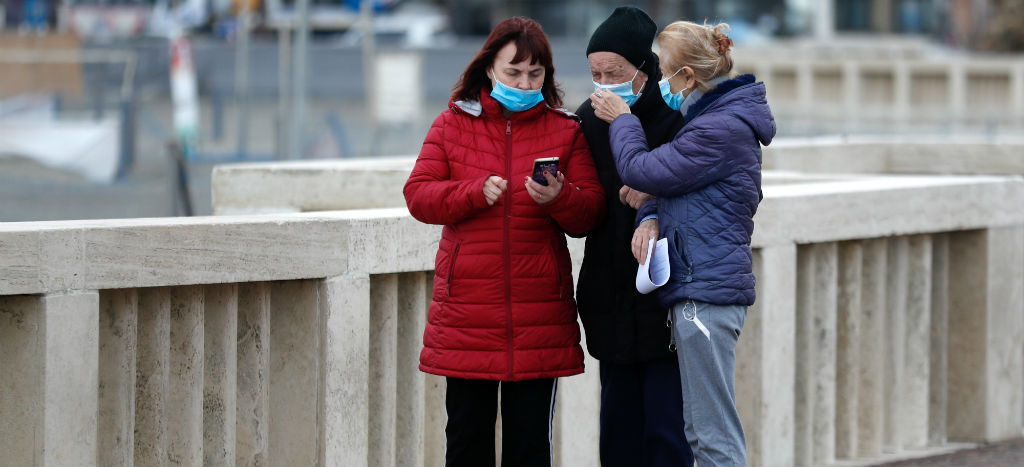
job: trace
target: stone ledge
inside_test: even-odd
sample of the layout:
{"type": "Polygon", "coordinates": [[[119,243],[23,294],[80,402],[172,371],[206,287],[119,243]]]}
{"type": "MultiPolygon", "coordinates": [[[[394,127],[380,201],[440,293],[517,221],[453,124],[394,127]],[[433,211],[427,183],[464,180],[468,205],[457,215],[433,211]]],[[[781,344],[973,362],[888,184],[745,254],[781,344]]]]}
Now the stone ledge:
{"type": "Polygon", "coordinates": [[[212,195],[215,215],[263,212],[293,212],[377,208],[406,206],[401,189],[415,164],[415,157],[405,157],[356,159],[321,161],[305,161],[259,164],[220,165],[215,168],[212,175],[212,195]]]}
{"type": "MultiPolygon", "coordinates": [[[[0,225],[0,295],[41,293],[69,289],[104,289],[320,278],[355,273],[378,274],[432,269],[440,227],[423,224],[413,219],[405,208],[233,216],[8,223],[0,225]]],[[[1017,225],[1024,223],[1024,178],[1008,177],[836,177],[830,182],[826,176],[810,182],[764,186],[765,198],[755,219],[753,247],[824,242],[1017,225]]],[[[578,263],[582,241],[570,244],[578,263]]]]}

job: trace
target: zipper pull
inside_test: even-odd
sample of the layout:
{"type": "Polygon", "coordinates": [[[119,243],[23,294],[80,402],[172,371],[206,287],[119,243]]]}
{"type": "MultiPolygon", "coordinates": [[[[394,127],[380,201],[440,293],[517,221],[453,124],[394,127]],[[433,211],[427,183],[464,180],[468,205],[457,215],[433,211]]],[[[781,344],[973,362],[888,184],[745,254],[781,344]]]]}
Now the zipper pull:
{"type": "Polygon", "coordinates": [[[511,120],[507,120],[506,133],[506,135],[511,135],[511,120]]]}

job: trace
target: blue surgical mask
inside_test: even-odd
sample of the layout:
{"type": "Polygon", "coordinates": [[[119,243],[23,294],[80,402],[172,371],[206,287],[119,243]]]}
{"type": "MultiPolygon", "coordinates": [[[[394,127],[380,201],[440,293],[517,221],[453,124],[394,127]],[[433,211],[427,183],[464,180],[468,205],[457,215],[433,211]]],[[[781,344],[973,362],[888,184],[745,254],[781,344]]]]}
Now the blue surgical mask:
{"type": "Polygon", "coordinates": [[[674,110],[679,110],[685,98],[682,93],[688,88],[681,89],[678,93],[672,94],[669,80],[681,71],[682,67],[674,73],[674,74],[659,81],[659,86],[662,96],[668,107],[672,108],[674,110]]]}
{"type": "Polygon", "coordinates": [[[495,77],[493,77],[495,84],[490,94],[490,96],[496,100],[509,111],[514,112],[519,112],[527,110],[535,106],[544,100],[541,89],[533,90],[524,90],[507,86],[495,77]]]}
{"type": "Polygon", "coordinates": [[[643,93],[633,93],[633,82],[638,74],[639,72],[639,68],[631,80],[622,83],[606,85],[600,84],[595,81],[593,82],[595,91],[609,91],[619,96],[631,107],[643,93]]]}

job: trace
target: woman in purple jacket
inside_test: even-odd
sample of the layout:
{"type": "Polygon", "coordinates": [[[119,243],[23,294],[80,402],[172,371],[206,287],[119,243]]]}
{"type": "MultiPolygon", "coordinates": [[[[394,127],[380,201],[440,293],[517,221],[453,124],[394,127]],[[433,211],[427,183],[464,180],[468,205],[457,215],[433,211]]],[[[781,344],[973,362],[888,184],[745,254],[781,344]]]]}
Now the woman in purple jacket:
{"type": "Polygon", "coordinates": [[[669,282],[658,290],[658,298],[668,309],[680,367],[687,437],[699,466],[746,466],[745,440],[735,404],[734,380],[735,348],[748,308],[754,301],[754,279],[750,244],[754,217],[761,195],[761,145],[769,145],[776,131],[775,122],[766,101],[765,86],[750,75],[733,74],[727,24],[711,26],[681,21],[670,24],[659,35],[661,72],[666,78],[658,83],[667,105],[683,113],[685,124],[672,141],[654,149],[648,148],[640,122],[618,96],[607,92],[594,93],[590,98],[598,117],[610,123],[610,143],[618,171],[625,185],[656,197],[642,206],[637,217],[639,224],[633,238],[633,253],[642,264],[646,261],[648,241],[657,237],[667,237],[671,269],[669,282]]]}

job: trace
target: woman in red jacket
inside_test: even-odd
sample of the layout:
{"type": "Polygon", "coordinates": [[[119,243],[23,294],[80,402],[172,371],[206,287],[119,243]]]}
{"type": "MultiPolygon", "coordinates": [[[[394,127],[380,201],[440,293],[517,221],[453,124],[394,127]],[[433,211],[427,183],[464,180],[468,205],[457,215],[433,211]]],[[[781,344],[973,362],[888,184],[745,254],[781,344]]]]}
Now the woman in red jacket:
{"type": "Polygon", "coordinates": [[[446,407],[448,412],[446,465],[495,465],[494,438],[498,391],[501,387],[502,439],[502,465],[551,465],[551,428],[557,378],[582,373],[583,363],[570,263],[564,232],[583,233],[595,227],[603,216],[604,195],[577,118],[561,108],[560,89],[555,85],[551,49],[540,25],[531,19],[513,18],[498,24],[456,84],[449,106],[432,124],[404,192],[411,215],[422,222],[444,225],[435,264],[435,280],[420,360],[421,371],[447,377],[446,407]],[[530,178],[535,158],[559,157],[557,173],[544,172],[545,185],[530,178]]]}

